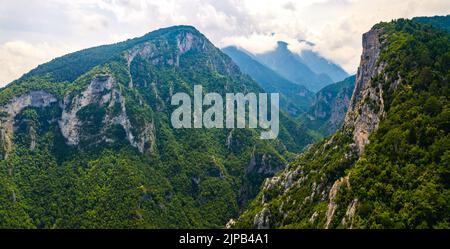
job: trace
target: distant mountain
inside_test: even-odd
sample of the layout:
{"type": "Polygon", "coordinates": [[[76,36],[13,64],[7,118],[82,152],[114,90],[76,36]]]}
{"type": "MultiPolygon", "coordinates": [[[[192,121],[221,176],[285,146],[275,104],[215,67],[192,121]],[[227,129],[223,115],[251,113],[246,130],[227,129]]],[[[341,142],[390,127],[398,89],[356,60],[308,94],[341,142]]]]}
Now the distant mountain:
{"type": "Polygon", "coordinates": [[[306,126],[324,136],[328,136],[334,133],[342,124],[352,96],[355,84],[356,76],[354,75],[340,82],[329,85],[324,88],[317,93],[316,94],[311,107],[306,116],[305,121],[306,126]]]}
{"type": "Polygon", "coordinates": [[[288,44],[285,42],[279,41],[276,49],[275,50],[260,54],[254,54],[255,58],[260,62],[273,70],[285,78],[297,84],[304,86],[311,91],[316,92],[318,91],[327,85],[328,85],[334,82],[330,77],[325,74],[317,74],[313,71],[306,65],[302,61],[299,55],[292,52],[287,48],[288,44]]]}
{"type": "Polygon", "coordinates": [[[299,114],[304,113],[309,109],[314,96],[315,95],[303,86],[293,83],[279,75],[271,69],[260,63],[253,58],[252,57],[249,52],[234,46],[230,46],[222,49],[224,53],[231,57],[233,61],[237,64],[242,71],[250,76],[267,92],[278,92],[282,94],[281,103],[282,108],[294,116],[298,116],[299,114]]]}
{"type": "Polygon", "coordinates": [[[317,53],[311,50],[302,50],[299,55],[302,62],[306,65],[313,71],[317,74],[324,74],[330,77],[334,82],[338,82],[343,80],[350,76],[348,73],[338,65],[326,59],[317,53]]]}

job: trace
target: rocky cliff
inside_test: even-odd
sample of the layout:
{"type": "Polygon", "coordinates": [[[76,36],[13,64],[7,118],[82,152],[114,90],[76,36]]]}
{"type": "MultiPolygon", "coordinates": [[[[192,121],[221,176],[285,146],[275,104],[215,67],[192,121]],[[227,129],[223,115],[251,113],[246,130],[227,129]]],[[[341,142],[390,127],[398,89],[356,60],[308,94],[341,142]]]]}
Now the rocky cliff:
{"type": "Polygon", "coordinates": [[[154,31],[144,36],[115,44],[88,49],[61,57],[38,67],[11,84],[0,90],[0,153],[0,167],[4,167],[0,172],[0,207],[10,218],[0,215],[0,227],[35,227],[42,228],[109,227],[113,228],[134,227],[221,227],[255,196],[263,180],[283,168],[293,155],[313,140],[304,129],[281,112],[280,138],[272,141],[259,140],[259,131],[251,129],[176,129],[171,126],[170,117],[176,106],[171,106],[171,96],[180,91],[192,96],[194,85],[202,85],[205,92],[230,93],[264,92],[255,81],[242,73],[234,63],[194,27],[178,26],[154,31]]]}
{"type": "MultiPolygon", "coordinates": [[[[353,199],[344,207],[338,207],[337,197],[341,190],[351,188],[350,176],[345,171],[353,166],[364,151],[365,146],[370,143],[369,136],[375,131],[385,114],[383,100],[383,91],[379,81],[373,80],[379,77],[384,77],[385,61],[380,60],[380,55],[383,45],[380,40],[384,32],[382,28],[375,27],[364,35],[362,40],[363,50],[360,65],[357,72],[352,98],[348,99],[349,109],[345,117],[340,117],[343,122],[342,127],[332,136],[324,141],[313,146],[294,163],[290,165],[275,177],[267,179],[252,208],[243,214],[234,227],[247,226],[258,228],[290,227],[290,224],[303,227],[309,227],[330,228],[342,224],[346,227],[352,227],[352,218],[358,203],[358,199],[353,199]]],[[[386,78],[384,80],[392,82],[392,87],[395,87],[397,81],[391,81],[386,78]]],[[[316,109],[315,116],[321,116],[320,110],[316,109]]]]}

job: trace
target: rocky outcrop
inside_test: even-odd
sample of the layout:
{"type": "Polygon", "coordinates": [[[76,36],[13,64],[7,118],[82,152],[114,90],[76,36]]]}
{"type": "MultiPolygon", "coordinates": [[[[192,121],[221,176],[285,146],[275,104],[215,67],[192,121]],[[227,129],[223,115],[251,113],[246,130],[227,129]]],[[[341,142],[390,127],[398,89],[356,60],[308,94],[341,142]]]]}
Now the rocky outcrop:
{"type": "Polygon", "coordinates": [[[268,183],[263,181],[274,178],[266,178],[271,177],[277,172],[284,168],[285,164],[282,162],[274,162],[270,159],[272,159],[273,155],[266,153],[258,154],[255,147],[254,147],[250,156],[250,160],[245,170],[245,175],[244,180],[239,192],[239,202],[241,206],[245,206],[248,200],[252,198],[256,195],[259,190],[260,189],[256,188],[254,182],[257,182],[256,186],[260,186],[264,182],[264,186],[267,186],[268,183]]]}
{"type": "Polygon", "coordinates": [[[380,121],[384,115],[383,91],[381,86],[374,84],[373,79],[381,73],[382,73],[386,66],[384,62],[379,62],[379,58],[381,49],[380,37],[381,29],[373,29],[364,35],[363,36],[363,51],[360,64],[357,75],[354,92],[350,103],[349,110],[345,119],[344,126],[353,130],[353,139],[357,147],[360,154],[363,154],[364,148],[369,142],[368,138],[370,134],[376,130],[380,121]]]}
{"type": "Polygon", "coordinates": [[[329,192],[329,199],[328,208],[326,214],[326,222],[325,227],[326,229],[330,228],[330,225],[334,217],[335,212],[337,208],[337,205],[335,201],[337,195],[341,187],[345,187],[349,188],[350,186],[349,182],[349,178],[347,175],[346,177],[336,180],[329,192]]]}
{"type": "MultiPolygon", "coordinates": [[[[47,92],[43,91],[30,91],[32,92],[25,93],[12,99],[5,105],[0,108],[0,112],[2,116],[0,123],[0,145],[1,153],[3,158],[7,158],[12,146],[12,140],[14,129],[14,118],[23,110],[28,107],[34,107],[43,108],[49,106],[53,103],[58,102],[55,96],[47,92]]],[[[34,148],[34,144],[30,145],[34,148]]],[[[32,141],[33,144],[33,138],[32,141]]]]}
{"type": "MultiPolygon", "coordinates": [[[[108,113],[104,118],[101,124],[95,124],[101,126],[101,134],[95,134],[97,139],[108,142],[109,140],[104,134],[111,125],[117,124],[122,126],[126,134],[127,140],[142,153],[146,152],[152,154],[155,149],[155,128],[153,122],[146,122],[138,130],[131,122],[127,115],[125,100],[120,91],[116,89],[117,86],[113,76],[100,74],[92,78],[89,84],[84,90],[77,94],[69,93],[60,101],[53,95],[45,91],[32,91],[13,98],[5,105],[0,108],[1,117],[0,124],[0,148],[2,157],[5,159],[12,148],[12,141],[14,130],[14,118],[26,108],[31,107],[44,108],[49,106],[53,103],[58,103],[62,111],[58,121],[61,133],[66,140],[67,145],[78,146],[81,140],[90,139],[83,136],[83,129],[85,122],[79,117],[79,113],[82,109],[92,105],[98,108],[106,108],[108,113]],[[120,106],[120,111],[116,112],[112,111],[116,104],[120,106]]],[[[37,141],[37,136],[35,128],[31,125],[27,128],[27,132],[30,139],[30,150],[35,149],[37,141]]]]}
{"type": "MultiPolygon", "coordinates": [[[[67,144],[72,145],[78,145],[83,138],[82,131],[84,123],[78,116],[79,111],[88,106],[93,105],[99,108],[105,108],[107,113],[103,119],[101,132],[105,133],[107,129],[113,125],[118,125],[122,126],[126,134],[127,140],[142,153],[146,152],[153,153],[155,146],[155,128],[152,122],[145,123],[142,129],[138,130],[138,134],[133,134],[133,126],[127,114],[125,98],[117,87],[115,80],[111,75],[98,75],[91,80],[87,88],[79,94],[75,96],[69,95],[65,96],[62,106],[63,111],[59,123],[61,131],[66,140],[67,144]],[[117,106],[119,110],[114,110],[117,106]]],[[[100,138],[105,141],[111,141],[105,135],[100,134],[100,138]]]]}
{"type": "Polygon", "coordinates": [[[154,152],[156,139],[155,132],[155,128],[152,122],[144,124],[143,129],[139,132],[138,136],[135,136],[132,131],[133,127],[127,115],[126,105],[124,96],[118,91],[114,89],[109,106],[110,108],[114,108],[114,104],[120,106],[120,110],[119,114],[108,114],[105,118],[103,122],[107,128],[112,125],[119,125],[123,127],[125,131],[127,140],[143,154],[145,150],[151,154],[154,152]]]}
{"type": "Polygon", "coordinates": [[[178,50],[176,56],[175,65],[179,67],[180,61],[180,57],[184,54],[192,49],[199,51],[205,50],[206,48],[207,43],[202,38],[195,35],[189,32],[185,33],[187,34],[181,34],[177,35],[176,39],[177,47],[178,50]]]}
{"type": "Polygon", "coordinates": [[[347,210],[343,219],[342,220],[341,224],[346,228],[353,228],[353,224],[352,222],[354,217],[356,213],[356,209],[358,204],[358,199],[353,199],[348,206],[347,210]]]}
{"type": "MultiPolygon", "coordinates": [[[[146,42],[137,46],[136,46],[124,54],[128,67],[130,69],[132,61],[138,56],[150,62],[154,65],[173,65],[179,67],[180,65],[180,57],[191,50],[200,51],[206,50],[207,43],[204,37],[201,37],[190,32],[184,32],[186,33],[176,35],[176,47],[177,49],[174,54],[167,41],[161,41],[158,45],[153,42],[146,42]]],[[[132,85],[132,79],[130,74],[130,85],[132,85]]]]}
{"type": "MultiPolygon", "coordinates": [[[[312,224],[316,224],[328,228],[334,228],[337,218],[344,227],[352,227],[353,219],[358,209],[358,200],[354,199],[346,203],[341,203],[338,197],[340,188],[350,188],[349,175],[343,177],[339,174],[353,165],[364,151],[365,146],[369,143],[369,137],[378,127],[385,114],[385,109],[383,95],[383,82],[391,82],[390,90],[398,85],[398,80],[391,80],[385,77],[384,71],[387,67],[386,63],[379,60],[383,44],[379,41],[383,30],[375,28],[363,35],[363,51],[352,97],[349,102],[349,109],[345,117],[342,128],[334,135],[324,142],[322,146],[313,146],[309,151],[305,152],[305,158],[289,166],[275,177],[266,180],[263,186],[260,204],[264,209],[254,217],[255,225],[263,226],[270,222],[284,224],[279,220],[270,221],[271,217],[283,217],[292,213],[301,213],[306,217],[299,217],[312,224]],[[314,210],[304,212],[285,208],[275,215],[271,216],[266,208],[268,204],[278,206],[280,211],[285,201],[299,210],[304,209],[308,210],[312,209],[309,205],[316,205],[326,202],[326,209],[320,210],[314,210]],[[332,170],[327,160],[333,160],[332,170]],[[282,202],[275,204],[270,201],[274,199],[282,202]],[[339,173],[335,169],[340,168],[339,173]]],[[[317,109],[315,115],[319,117],[328,115],[317,109]]],[[[271,211],[276,209],[271,205],[271,211]]],[[[343,103],[338,104],[345,104],[345,97],[343,103]]]]}
{"type": "Polygon", "coordinates": [[[62,134],[66,139],[67,144],[72,145],[78,145],[80,141],[80,131],[82,127],[82,122],[76,114],[83,108],[93,104],[102,107],[111,100],[111,90],[114,84],[114,79],[108,75],[100,75],[93,78],[87,88],[77,96],[67,95],[64,98],[62,105],[62,115],[59,124],[62,134]]]}
{"type": "Polygon", "coordinates": [[[253,224],[255,229],[269,229],[270,227],[270,217],[271,215],[269,209],[268,209],[264,207],[259,213],[255,216],[253,224]]]}

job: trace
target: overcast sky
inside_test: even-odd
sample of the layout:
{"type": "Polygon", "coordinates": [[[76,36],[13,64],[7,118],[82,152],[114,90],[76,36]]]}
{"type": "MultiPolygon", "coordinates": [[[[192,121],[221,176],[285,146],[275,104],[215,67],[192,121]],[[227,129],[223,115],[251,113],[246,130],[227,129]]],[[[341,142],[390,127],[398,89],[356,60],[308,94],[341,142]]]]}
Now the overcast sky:
{"type": "Polygon", "coordinates": [[[59,56],[85,48],[124,40],[142,35],[158,28],[182,24],[193,25],[209,38],[216,46],[237,45],[256,53],[267,51],[274,48],[278,39],[289,42],[291,51],[299,51],[303,47],[297,40],[307,40],[315,44],[314,49],[324,56],[339,64],[350,73],[354,73],[357,68],[361,51],[361,35],[378,22],[404,17],[408,18],[416,16],[443,15],[450,14],[450,5],[449,0],[287,0],[152,0],[0,0],[0,87],[10,82],[40,64],[59,56]]]}

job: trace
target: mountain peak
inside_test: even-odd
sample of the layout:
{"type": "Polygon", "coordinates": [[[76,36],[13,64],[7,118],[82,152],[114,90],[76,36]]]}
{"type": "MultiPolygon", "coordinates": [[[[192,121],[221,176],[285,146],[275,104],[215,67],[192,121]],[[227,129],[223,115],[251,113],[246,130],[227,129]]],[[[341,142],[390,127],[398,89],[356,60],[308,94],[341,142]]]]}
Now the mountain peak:
{"type": "Polygon", "coordinates": [[[280,49],[287,49],[287,46],[290,45],[286,42],[282,41],[277,41],[277,48],[280,49]]]}
{"type": "Polygon", "coordinates": [[[53,80],[59,82],[67,81],[71,82],[94,67],[103,64],[126,51],[131,49],[139,45],[157,40],[162,40],[172,41],[176,40],[180,41],[183,50],[188,50],[192,47],[188,45],[193,44],[202,48],[209,47],[213,47],[212,43],[200,32],[194,26],[182,25],[178,25],[159,29],[148,33],[143,36],[112,44],[89,48],[59,57],[47,63],[40,65],[23,76],[19,80],[24,80],[34,76],[41,75],[52,74],[53,80]]]}
{"type": "Polygon", "coordinates": [[[150,36],[152,38],[156,36],[158,36],[170,33],[185,33],[189,32],[195,35],[203,36],[200,31],[197,30],[194,26],[186,25],[174,25],[176,26],[171,26],[163,28],[158,29],[150,32],[145,35],[144,37],[148,37],[150,36]]]}

